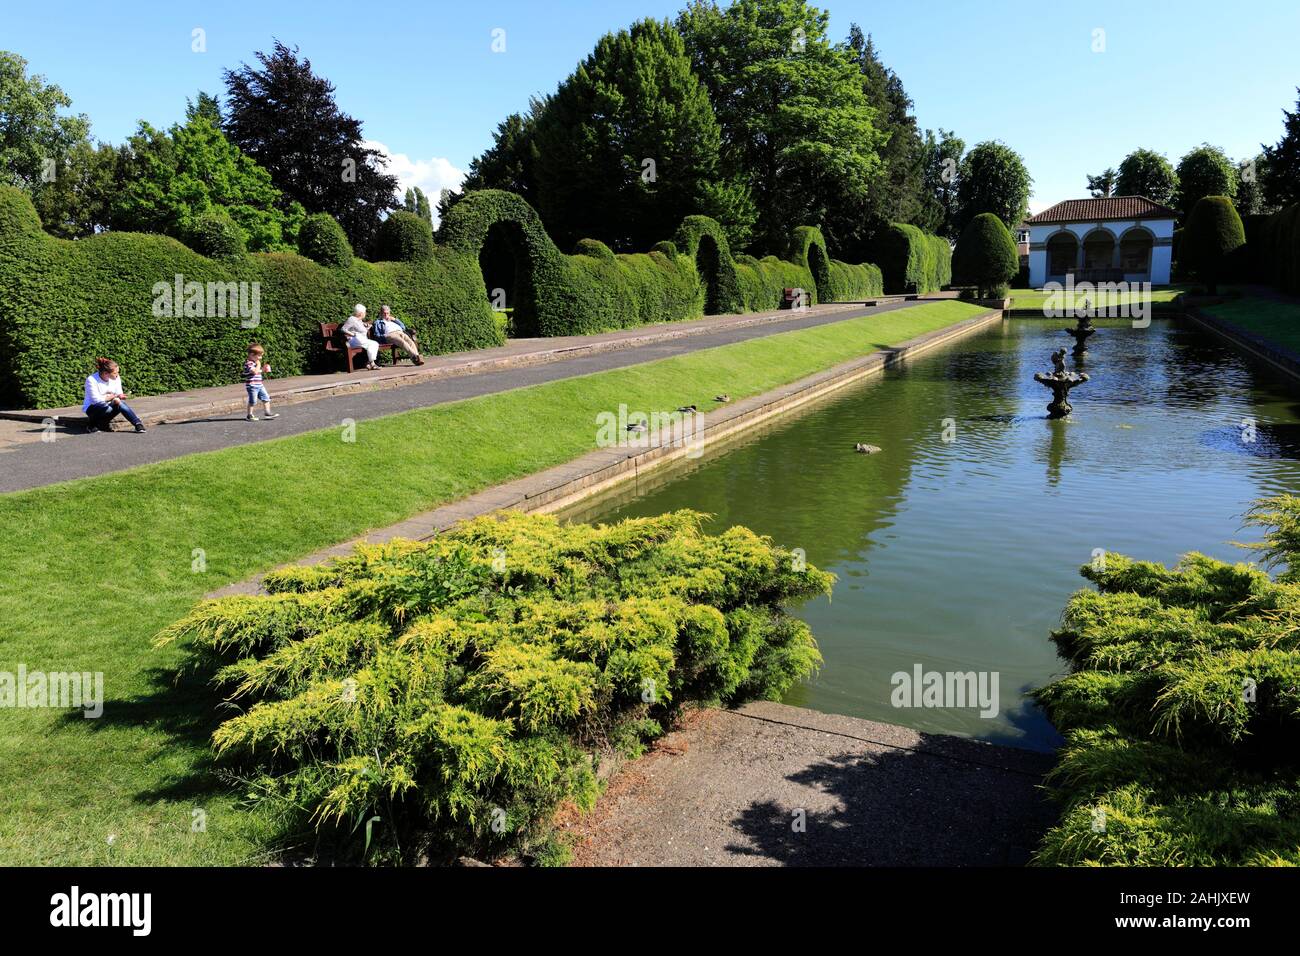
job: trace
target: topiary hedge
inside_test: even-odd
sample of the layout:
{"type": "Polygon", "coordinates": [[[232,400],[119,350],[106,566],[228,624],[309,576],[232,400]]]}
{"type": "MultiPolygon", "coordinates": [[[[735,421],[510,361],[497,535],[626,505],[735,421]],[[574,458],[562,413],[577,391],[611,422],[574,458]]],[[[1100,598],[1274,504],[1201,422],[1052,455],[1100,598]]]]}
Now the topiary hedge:
{"type": "Polygon", "coordinates": [[[1226,196],[1205,196],[1198,200],[1192,210],[1185,225],[1179,248],[1180,265],[1205,283],[1210,294],[1215,294],[1219,282],[1228,278],[1233,258],[1245,244],[1246,238],[1243,224],[1230,198],[1226,196]]]}
{"type": "Polygon", "coordinates": [[[1002,220],[992,213],[984,213],[974,217],[962,232],[952,259],[952,270],[958,283],[976,287],[979,297],[988,299],[1003,296],[1008,283],[1014,278],[1019,270],[1019,256],[1015,242],[1002,220]]]}
{"type": "Polygon", "coordinates": [[[129,388],[138,395],[237,383],[248,343],[255,339],[265,346],[278,376],[339,370],[340,360],[323,352],[318,324],[345,319],[355,302],[388,303],[417,334],[428,352],[467,351],[501,342],[474,260],[443,248],[423,262],[375,264],[353,259],[347,267],[327,267],[292,253],[251,254],[229,259],[211,259],[166,236],[108,232],[70,242],[45,235],[25,193],[4,186],[0,191],[0,325],[0,405],[37,408],[78,404],[94,358],[104,354],[120,361],[129,388]],[[181,295],[176,294],[177,275],[181,277],[181,295]]]}
{"type": "Polygon", "coordinates": [[[1283,209],[1267,217],[1257,226],[1248,233],[1249,255],[1256,278],[1271,283],[1281,290],[1291,293],[1300,293],[1300,203],[1283,209]]]}
{"type": "Polygon", "coordinates": [[[350,266],[353,258],[353,250],[344,230],[334,217],[326,213],[318,213],[307,217],[299,231],[298,242],[299,252],[304,256],[322,265],[339,268],[346,268],[350,266]]]}
{"type": "Polygon", "coordinates": [[[400,210],[392,213],[381,223],[376,239],[379,258],[384,261],[409,262],[425,260],[432,256],[434,247],[431,225],[416,213],[400,210]]]}
{"type": "Polygon", "coordinates": [[[549,816],[564,800],[588,809],[598,791],[594,767],[610,751],[636,754],[687,703],[731,704],[754,698],[776,699],[817,667],[821,658],[808,627],[783,609],[792,601],[829,592],[833,579],[742,527],[705,536],[699,514],[684,511],[596,527],[519,514],[477,519],[428,543],[402,542],[367,548],[332,565],[289,568],[267,576],[268,595],[207,601],[159,636],[159,643],[190,641],[192,669],[208,675],[240,706],[213,733],[214,750],[245,781],[240,788],[290,815],[291,824],[335,842],[338,853],[398,864],[425,858],[439,863],[467,852],[491,857],[544,844],[549,816]],[[360,819],[378,822],[364,834],[355,825],[360,819]]]}
{"type": "Polygon", "coordinates": [[[885,291],[891,294],[923,294],[940,290],[951,282],[951,248],[945,238],[925,233],[915,225],[895,223],[882,231],[875,245],[875,256],[882,273],[885,291]]]}
{"type": "MultiPolygon", "coordinates": [[[[446,213],[435,244],[426,221],[399,211],[385,221],[378,243],[392,261],[372,264],[355,258],[340,225],[326,214],[310,215],[299,230],[300,255],[285,253],[246,255],[217,220],[207,225],[200,241],[218,257],[208,258],[176,241],[158,236],[109,232],[72,243],[47,236],[22,192],[0,188],[0,307],[11,320],[0,325],[0,405],[45,407],[76,403],[93,357],[108,354],[121,362],[133,393],[146,394],[239,382],[239,363],[251,338],[263,342],[279,376],[338,369],[338,358],[324,354],[318,324],[343,319],[354,302],[391,304],[431,353],[498,345],[503,335],[489,302],[498,282],[506,285],[512,332],[521,337],[578,335],[717,314],[782,308],[785,288],[803,288],[812,302],[862,299],[881,293],[880,269],[831,261],[820,230],[802,226],[791,233],[792,259],[734,257],[720,224],[704,216],[686,217],[673,240],[661,242],[649,253],[615,255],[602,243],[584,239],[571,256],[558,251],[532,207],[516,194],[493,190],[471,192],[446,213]],[[198,308],[186,310],[192,293],[185,283],[201,284],[198,308]],[[255,304],[256,323],[245,313],[255,304]]],[[[941,264],[930,260],[927,288],[941,277],[941,264]]]]}

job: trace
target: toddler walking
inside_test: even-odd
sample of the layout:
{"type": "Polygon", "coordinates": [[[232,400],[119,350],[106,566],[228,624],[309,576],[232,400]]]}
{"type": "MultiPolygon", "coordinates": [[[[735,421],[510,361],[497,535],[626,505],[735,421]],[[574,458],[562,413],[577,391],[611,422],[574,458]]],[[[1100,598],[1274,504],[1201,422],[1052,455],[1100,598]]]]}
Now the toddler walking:
{"type": "Polygon", "coordinates": [[[258,401],[263,401],[265,409],[264,416],[268,420],[280,417],[272,411],[270,396],[264,385],[264,374],[271,372],[271,364],[263,362],[264,350],[261,345],[255,343],[249,346],[247,360],[244,364],[242,376],[247,389],[248,405],[247,421],[257,421],[258,419],[254,412],[258,401]]]}

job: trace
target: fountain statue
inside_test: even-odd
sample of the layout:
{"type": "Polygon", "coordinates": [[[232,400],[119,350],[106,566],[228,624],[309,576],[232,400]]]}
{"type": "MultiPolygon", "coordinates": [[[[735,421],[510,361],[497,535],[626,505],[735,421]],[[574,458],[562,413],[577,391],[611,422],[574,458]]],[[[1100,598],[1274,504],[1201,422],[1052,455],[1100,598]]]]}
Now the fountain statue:
{"type": "Polygon", "coordinates": [[[1055,419],[1062,418],[1070,414],[1072,407],[1068,401],[1068,394],[1072,388],[1089,380],[1089,375],[1079,372],[1070,373],[1065,370],[1065,362],[1066,348],[1061,348],[1052,354],[1053,369],[1052,373],[1035,373],[1034,380],[1050,389],[1053,394],[1053,400],[1047,407],[1049,418],[1055,419]]]}
{"type": "Polygon", "coordinates": [[[1075,327],[1062,330],[1074,338],[1076,343],[1072,353],[1077,357],[1084,355],[1086,351],[1086,341],[1098,330],[1093,326],[1091,315],[1085,311],[1077,316],[1075,327]]]}

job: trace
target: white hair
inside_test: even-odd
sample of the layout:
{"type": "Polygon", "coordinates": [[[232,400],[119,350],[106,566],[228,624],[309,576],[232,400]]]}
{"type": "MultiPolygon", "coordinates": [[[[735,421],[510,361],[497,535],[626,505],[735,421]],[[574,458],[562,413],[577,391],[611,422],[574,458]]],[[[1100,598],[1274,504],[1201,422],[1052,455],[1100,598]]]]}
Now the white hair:
{"type": "Polygon", "coordinates": [[[359,304],[354,305],[353,314],[359,316],[366,314],[366,308],[363,304],[357,303],[359,304]]]}

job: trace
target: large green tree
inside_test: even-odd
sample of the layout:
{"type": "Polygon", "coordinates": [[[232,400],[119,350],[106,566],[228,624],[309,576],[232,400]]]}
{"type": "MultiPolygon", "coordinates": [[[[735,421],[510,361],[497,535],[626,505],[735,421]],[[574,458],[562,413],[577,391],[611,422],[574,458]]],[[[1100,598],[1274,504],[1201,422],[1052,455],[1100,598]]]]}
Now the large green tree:
{"type": "Polygon", "coordinates": [[[95,146],[86,140],[75,144],[65,153],[56,178],[51,182],[42,184],[33,191],[33,202],[46,231],[62,238],[80,238],[108,228],[112,225],[114,206],[121,196],[126,159],[129,155],[129,149],[102,143],[95,146]]]}
{"type": "Polygon", "coordinates": [[[1008,229],[1015,229],[1022,223],[1028,210],[1028,201],[1032,180],[1020,155],[1004,144],[994,141],[979,143],[962,160],[958,190],[959,222],[963,230],[977,216],[983,213],[991,213],[1001,219],[1008,229]]]}
{"type": "Polygon", "coordinates": [[[1212,195],[1200,198],[1191,211],[1184,229],[1179,249],[1181,265],[1206,284],[1209,294],[1216,294],[1218,283],[1229,275],[1231,259],[1246,242],[1243,224],[1230,198],[1224,195],[1212,195]]]}
{"type": "Polygon", "coordinates": [[[861,68],[845,47],[828,42],[828,14],[802,0],[736,0],[724,10],[707,0],[696,0],[676,20],[697,75],[703,78],[722,129],[723,179],[744,178],[749,182],[757,211],[753,245],[761,252],[784,252],[792,226],[803,224],[823,225],[832,249],[840,249],[853,237],[844,235],[844,225],[827,217],[834,206],[859,206],[865,202],[881,164],[879,152],[884,140],[874,121],[876,113],[866,96],[861,68]]]}
{"type": "Polygon", "coordinates": [[[60,112],[71,105],[71,100],[59,86],[47,82],[43,76],[27,74],[27,61],[15,53],[0,51],[0,182],[33,191],[59,172],[60,164],[74,147],[88,142],[89,123],[85,115],[67,115],[60,112]]]}
{"type": "Polygon", "coordinates": [[[1165,156],[1153,150],[1138,148],[1124,158],[1119,167],[1116,195],[1125,196],[1143,196],[1157,203],[1169,205],[1174,199],[1178,184],[1177,174],[1165,156]]]}
{"type": "Polygon", "coordinates": [[[746,189],[720,170],[721,133],[706,90],[693,72],[682,38],[670,23],[648,19],[601,38],[595,48],[536,113],[529,153],[538,207],[549,232],[561,247],[571,247],[579,238],[597,238],[619,251],[641,251],[672,235],[686,215],[704,213],[719,220],[737,247],[747,244],[754,214],[746,189]]]}
{"type": "Polygon", "coordinates": [[[937,136],[934,131],[927,130],[925,134],[924,151],[923,206],[916,223],[927,231],[955,240],[960,234],[958,200],[961,164],[965,151],[965,142],[952,132],[940,129],[937,136]]]}
{"type": "Polygon", "coordinates": [[[925,185],[927,146],[920,133],[912,110],[913,104],[897,74],[883,63],[873,39],[855,23],[850,26],[847,50],[861,72],[863,88],[869,104],[875,111],[875,126],[885,138],[879,149],[880,164],[870,183],[864,203],[858,208],[843,204],[830,206],[827,215],[827,228],[846,244],[836,250],[838,255],[855,262],[863,259],[877,236],[892,222],[927,225],[929,210],[925,185]]]}
{"type": "Polygon", "coordinates": [[[1205,144],[1195,148],[1182,157],[1177,168],[1178,185],[1177,204],[1184,224],[1199,200],[1207,196],[1225,196],[1231,199],[1236,195],[1237,173],[1233,164],[1221,148],[1205,144]]]}
{"type": "Polygon", "coordinates": [[[1300,203],[1300,98],[1298,98],[1296,111],[1284,110],[1284,130],[1281,139],[1273,146],[1263,146],[1266,165],[1265,175],[1261,178],[1266,204],[1271,207],[1279,208],[1300,203]]]}
{"type": "Polygon", "coordinates": [[[397,206],[397,179],[384,171],[385,157],[375,149],[365,146],[361,122],[341,111],[335,100],[335,87],[329,80],[314,73],[310,61],[277,40],[271,53],[257,52],[258,67],[246,64],[223,73],[227,92],[225,130],[235,144],[269,172],[273,183],[283,194],[282,210],[295,201],[309,212],[328,212],[340,222],[357,252],[369,255],[384,214],[397,206]]]}
{"type": "Polygon", "coordinates": [[[302,206],[285,198],[272,182],[270,174],[239,149],[206,116],[196,113],[186,122],[164,132],[142,122],[137,133],[129,140],[121,191],[114,204],[113,228],[163,233],[186,239],[201,217],[212,212],[225,212],[241,230],[250,251],[291,250],[303,213],[302,206]]]}

